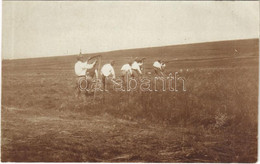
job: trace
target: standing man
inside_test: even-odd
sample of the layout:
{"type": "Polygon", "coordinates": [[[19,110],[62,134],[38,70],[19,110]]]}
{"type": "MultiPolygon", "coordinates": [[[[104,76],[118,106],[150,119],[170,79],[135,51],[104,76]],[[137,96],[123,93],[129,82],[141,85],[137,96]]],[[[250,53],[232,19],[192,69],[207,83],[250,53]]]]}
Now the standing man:
{"type": "Polygon", "coordinates": [[[92,69],[96,63],[96,62],[95,60],[92,64],[88,64],[88,60],[84,62],[83,61],[83,56],[80,52],[80,55],[77,56],[77,63],[76,61],[74,68],[76,76],[77,74],[76,84],[77,82],[76,88],[77,86],[77,97],[80,91],[80,89],[87,87],[88,86],[81,86],[83,85],[87,85],[86,77],[86,73],[87,69],[92,69]],[[83,84],[84,83],[86,84],[83,84]]]}
{"type": "Polygon", "coordinates": [[[96,60],[91,64],[88,63],[88,60],[84,62],[83,61],[83,56],[80,54],[81,55],[77,56],[77,62],[76,62],[74,67],[75,71],[75,73],[78,77],[83,76],[87,75],[86,74],[87,69],[92,69],[96,63],[96,60]]]}

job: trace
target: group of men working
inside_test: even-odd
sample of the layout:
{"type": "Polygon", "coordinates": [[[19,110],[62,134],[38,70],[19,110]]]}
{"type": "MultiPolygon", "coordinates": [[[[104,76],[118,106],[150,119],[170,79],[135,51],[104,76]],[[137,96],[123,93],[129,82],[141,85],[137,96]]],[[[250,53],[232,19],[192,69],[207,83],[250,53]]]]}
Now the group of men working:
{"type": "MultiPolygon", "coordinates": [[[[86,61],[84,63],[83,58],[83,57],[81,54],[77,57],[77,61],[75,65],[75,72],[77,76],[77,81],[81,78],[94,78],[94,77],[98,78],[98,71],[96,67],[97,63],[97,60],[95,60],[91,63],[89,62],[90,58],[86,61]]],[[[143,65],[144,58],[142,59],[135,58],[135,60],[123,65],[121,68],[121,76],[125,82],[125,80],[126,76],[137,77],[141,76],[142,75],[143,65]]],[[[115,61],[112,60],[108,63],[103,65],[100,71],[100,73],[103,85],[105,85],[107,77],[112,77],[112,79],[115,79],[115,72],[114,67],[115,61]]],[[[162,76],[164,75],[163,73],[166,66],[165,63],[160,60],[156,60],[153,65],[154,71],[156,75],[162,76]]]]}

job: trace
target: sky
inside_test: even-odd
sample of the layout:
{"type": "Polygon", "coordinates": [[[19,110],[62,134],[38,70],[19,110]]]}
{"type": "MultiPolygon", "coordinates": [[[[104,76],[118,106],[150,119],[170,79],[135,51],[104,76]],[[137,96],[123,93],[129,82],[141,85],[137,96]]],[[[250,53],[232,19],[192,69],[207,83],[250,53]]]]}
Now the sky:
{"type": "Polygon", "coordinates": [[[81,48],[82,53],[91,53],[125,49],[151,47],[213,41],[242,39],[255,38],[259,38],[259,2],[255,1],[248,2],[238,1],[223,2],[223,1],[194,2],[188,1],[184,2],[158,1],[147,2],[127,1],[115,2],[95,1],[26,1],[3,1],[2,35],[2,59],[27,58],[78,54],[81,48]]]}

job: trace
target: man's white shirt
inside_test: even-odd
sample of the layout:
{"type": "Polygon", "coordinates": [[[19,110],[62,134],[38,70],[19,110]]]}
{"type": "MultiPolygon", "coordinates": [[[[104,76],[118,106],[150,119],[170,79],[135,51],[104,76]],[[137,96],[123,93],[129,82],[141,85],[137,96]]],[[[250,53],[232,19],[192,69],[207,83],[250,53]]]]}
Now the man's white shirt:
{"type": "Polygon", "coordinates": [[[161,67],[161,69],[164,69],[166,66],[166,64],[162,64],[161,67]]]}
{"type": "Polygon", "coordinates": [[[126,64],[122,66],[121,70],[126,72],[130,72],[128,73],[132,74],[132,66],[131,68],[130,64],[126,64]]]}
{"type": "Polygon", "coordinates": [[[162,64],[160,62],[156,61],[155,61],[153,65],[155,67],[159,69],[162,69],[162,64]]]}
{"type": "Polygon", "coordinates": [[[114,69],[111,64],[106,64],[102,67],[101,72],[101,74],[107,77],[111,75],[112,75],[114,79],[115,77],[115,73],[114,69]]]}
{"type": "Polygon", "coordinates": [[[86,70],[89,69],[93,68],[93,67],[95,63],[95,62],[91,64],[89,64],[86,62],[78,61],[75,65],[74,70],[75,68],[75,74],[78,76],[84,76],[86,74],[86,70]]]}
{"type": "Polygon", "coordinates": [[[140,65],[143,65],[140,63],[138,64],[135,60],[134,63],[132,65],[132,69],[137,70],[141,75],[142,73],[140,69],[140,65]]]}

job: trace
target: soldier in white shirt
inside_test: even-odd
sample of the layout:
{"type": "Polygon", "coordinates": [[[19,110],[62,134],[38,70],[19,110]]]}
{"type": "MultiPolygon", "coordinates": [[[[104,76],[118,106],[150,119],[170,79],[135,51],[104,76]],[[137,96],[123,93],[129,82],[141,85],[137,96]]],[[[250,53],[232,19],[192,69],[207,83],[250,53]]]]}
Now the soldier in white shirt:
{"type": "Polygon", "coordinates": [[[132,76],[132,66],[131,68],[132,62],[127,63],[129,64],[124,64],[121,68],[121,74],[122,72],[121,76],[124,82],[126,81],[126,76],[130,76],[128,77],[132,76]]]}
{"type": "Polygon", "coordinates": [[[167,65],[160,60],[158,60],[154,62],[153,67],[156,75],[162,76],[160,75],[164,76],[164,73],[163,73],[166,66],[167,65]]]}
{"type": "Polygon", "coordinates": [[[131,68],[132,63],[130,61],[128,64],[124,64],[121,68],[122,73],[123,75],[127,74],[127,73],[131,75],[132,73],[132,66],[131,68]]]}
{"type": "Polygon", "coordinates": [[[89,64],[88,61],[88,60],[85,62],[83,62],[83,56],[81,55],[80,54],[77,58],[78,61],[76,62],[74,67],[75,71],[75,74],[79,77],[84,77],[86,74],[87,69],[92,69],[96,63],[96,61],[92,62],[94,63],[89,64]]]}
{"type": "Polygon", "coordinates": [[[141,62],[136,58],[132,64],[131,66],[132,68],[132,76],[134,77],[138,77],[139,75],[143,75],[142,74],[140,66],[144,63],[141,62]]]}
{"type": "Polygon", "coordinates": [[[79,96],[79,93],[85,89],[85,87],[86,89],[88,84],[87,81],[86,76],[86,72],[88,69],[92,69],[95,66],[96,62],[95,60],[94,62],[90,64],[89,65],[88,60],[84,62],[83,61],[83,56],[80,54],[77,58],[78,61],[76,62],[74,67],[75,73],[77,76],[76,81],[77,95],[75,96],[79,96]]]}
{"type": "Polygon", "coordinates": [[[113,60],[109,63],[104,65],[103,66],[101,69],[101,74],[103,86],[105,87],[106,81],[107,78],[112,77],[114,80],[115,78],[115,72],[113,67],[115,62],[113,60]]]}
{"type": "Polygon", "coordinates": [[[162,72],[164,72],[166,65],[163,61],[161,67],[162,72]]]}
{"type": "Polygon", "coordinates": [[[145,73],[144,70],[144,60],[147,58],[143,58],[138,61],[138,62],[140,69],[143,75],[145,73]]]}

